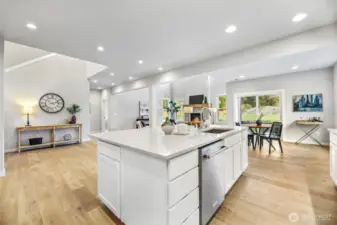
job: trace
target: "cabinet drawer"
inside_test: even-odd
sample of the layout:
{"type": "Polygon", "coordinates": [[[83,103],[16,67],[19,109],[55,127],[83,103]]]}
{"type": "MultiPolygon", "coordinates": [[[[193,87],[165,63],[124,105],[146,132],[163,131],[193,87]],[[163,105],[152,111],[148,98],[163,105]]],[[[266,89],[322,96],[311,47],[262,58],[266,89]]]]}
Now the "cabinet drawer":
{"type": "Polygon", "coordinates": [[[226,146],[230,147],[236,144],[241,141],[241,134],[242,136],[241,132],[232,136],[226,137],[224,141],[226,146]]]}
{"type": "Polygon", "coordinates": [[[197,209],[182,225],[199,225],[199,209],[197,209]]]}
{"type": "Polygon", "coordinates": [[[120,147],[114,145],[108,144],[104,142],[98,142],[98,149],[99,153],[109,157],[117,161],[120,161],[121,155],[121,151],[120,147]]]}
{"type": "Polygon", "coordinates": [[[330,142],[331,142],[336,145],[337,145],[337,135],[331,132],[330,133],[330,142]]]}
{"type": "Polygon", "coordinates": [[[175,158],[169,161],[168,164],[169,179],[170,181],[182,174],[185,173],[193,168],[198,166],[198,150],[195,150],[191,152],[175,158]]]}
{"type": "Polygon", "coordinates": [[[169,207],[171,207],[177,203],[192,191],[199,186],[199,169],[200,168],[196,167],[187,173],[177,178],[171,182],[169,184],[169,207]]]}
{"type": "Polygon", "coordinates": [[[171,209],[169,211],[169,225],[180,225],[195,212],[196,209],[199,208],[199,188],[197,188],[189,195],[171,209]]]}

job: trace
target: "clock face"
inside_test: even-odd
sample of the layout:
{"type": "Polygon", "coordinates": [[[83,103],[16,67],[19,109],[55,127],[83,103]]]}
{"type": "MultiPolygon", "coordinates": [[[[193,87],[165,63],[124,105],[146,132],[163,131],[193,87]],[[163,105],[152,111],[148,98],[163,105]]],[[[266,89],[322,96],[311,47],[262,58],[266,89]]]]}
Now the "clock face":
{"type": "Polygon", "coordinates": [[[41,109],[46,112],[49,113],[56,113],[61,111],[64,107],[64,101],[62,97],[56,94],[52,93],[50,93],[43,95],[40,99],[39,104],[41,109]]]}

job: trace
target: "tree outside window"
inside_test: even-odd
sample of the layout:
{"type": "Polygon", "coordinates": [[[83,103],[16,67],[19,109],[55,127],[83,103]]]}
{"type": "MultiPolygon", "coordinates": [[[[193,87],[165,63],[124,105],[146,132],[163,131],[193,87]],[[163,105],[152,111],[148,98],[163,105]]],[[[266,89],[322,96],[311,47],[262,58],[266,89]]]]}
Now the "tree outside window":
{"type": "Polygon", "coordinates": [[[180,108],[177,113],[176,119],[178,120],[176,121],[184,121],[185,117],[184,119],[184,110],[183,106],[184,104],[184,100],[182,99],[177,100],[175,101],[180,108]]]}
{"type": "Polygon", "coordinates": [[[280,96],[278,95],[261,95],[259,96],[249,96],[241,97],[241,107],[240,105],[241,113],[241,122],[244,123],[255,123],[257,119],[261,114],[262,112],[262,119],[261,119],[263,123],[268,123],[277,122],[281,121],[281,117],[280,96]]]}
{"type": "Polygon", "coordinates": [[[218,106],[218,120],[221,121],[226,121],[227,117],[226,99],[226,95],[222,95],[217,97],[218,99],[217,98],[218,106]]]}
{"type": "Polygon", "coordinates": [[[168,98],[163,98],[162,101],[162,119],[163,123],[165,121],[168,116],[169,118],[167,110],[168,106],[169,100],[168,98]]]}

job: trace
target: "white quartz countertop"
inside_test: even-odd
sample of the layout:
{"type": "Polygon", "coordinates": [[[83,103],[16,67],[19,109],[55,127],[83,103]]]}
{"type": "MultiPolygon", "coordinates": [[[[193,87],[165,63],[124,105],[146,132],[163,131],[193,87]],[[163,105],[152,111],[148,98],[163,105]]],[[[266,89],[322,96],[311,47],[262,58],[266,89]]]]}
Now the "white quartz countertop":
{"type": "MultiPolygon", "coordinates": [[[[244,127],[236,127],[232,130],[221,134],[210,134],[199,131],[186,135],[165,135],[158,127],[157,129],[149,128],[126,130],[115,131],[93,134],[90,135],[92,138],[111,144],[132,149],[151,156],[167,160],[178,156],[224,138],[230,136],[247,129],[244,127]]],[[[223,126],[212,126],[212,128],[230,128],[223,126]]]]}
{"type": "Polygon", "coordinates": [[[328,128],[328,131],[332,133],[337,134],[337,129],[333,128],[328,128]]]}

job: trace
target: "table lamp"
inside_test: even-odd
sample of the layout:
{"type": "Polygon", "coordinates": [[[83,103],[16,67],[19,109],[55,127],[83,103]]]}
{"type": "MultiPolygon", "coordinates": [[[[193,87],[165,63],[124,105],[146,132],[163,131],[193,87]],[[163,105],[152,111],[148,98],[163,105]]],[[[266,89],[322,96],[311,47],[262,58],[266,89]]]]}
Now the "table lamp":
{"type": "Polygon", "coordinates": [[[27,116],[27,122],[26,126],[31,126],[29,120],[29,115],[31,115],[33,110],[32,111],[32,107],[30,106],[24,106],[23,112],[24,110],[24,112],[27,116]]]}

